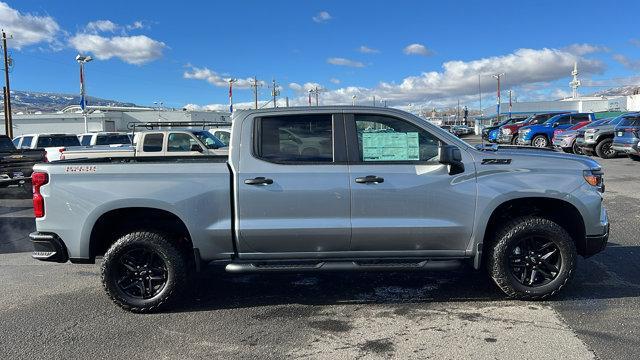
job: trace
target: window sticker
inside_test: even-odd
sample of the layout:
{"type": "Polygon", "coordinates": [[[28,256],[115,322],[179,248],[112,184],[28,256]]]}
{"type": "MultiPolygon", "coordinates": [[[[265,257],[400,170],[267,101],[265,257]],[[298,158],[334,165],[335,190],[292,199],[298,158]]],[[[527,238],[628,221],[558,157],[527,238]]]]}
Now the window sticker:
{"type": "Polygon", "coordinates": [[[419,141],[418,132],[410,132],[406,133],[400,132],[365,132],[362,139],[363,149],[363,161],[414,161],[419,160],[419,141]]]}

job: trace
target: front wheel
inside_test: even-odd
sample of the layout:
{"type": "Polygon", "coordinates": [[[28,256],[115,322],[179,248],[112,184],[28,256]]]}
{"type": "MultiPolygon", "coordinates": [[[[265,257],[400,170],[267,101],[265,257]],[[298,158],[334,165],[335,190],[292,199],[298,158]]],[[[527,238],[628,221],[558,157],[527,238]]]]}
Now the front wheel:
{"type": "Polygon", "coordinates": [[[536,135],[532,140],[532,145],[539,148],[543,148],[548,147],[549,143],[549,142],[546,136],[544,135],[536,135]]]}
{"type": "Polygon", "coordinates": [[[608,138],[603,140],[598,143],[595,149],[597,155],[602,158],[605,159],[609,159],[613,158],[617,156],[617,152],[612,147],[613,139],[608,138]]]}
{"type": "Polygon", "coordinates": [[[582,150],[578,145],[577,142],[574,141],[572,146],[573,152],[573,153],[578,155],[582,155],[584,154],[582,150]]]}
{"type": "Polygon", "coordinates": [[[515,219],[503,227],[496,235],[496,241],[489,251],[488,271],[492,279],[504,293],[513,298],[525,300],[538,300],[547,298],[557,293],[571,278],[575,270],[577,253],[574,241],[565,229],[553,221],[540,217],[528,216],[515,219]]]}
{"type": "Polygon", "coordinates": [[[107,293],[116,304],[126,310],[134,312],[154,312],[176,301],[183,292],[188,280],[187,261],[183,255],[168,238],[165,234],[141,231],[127,234],[119,239],[112,245],[104,256],[101,271],[103,285],[107,293]]]}

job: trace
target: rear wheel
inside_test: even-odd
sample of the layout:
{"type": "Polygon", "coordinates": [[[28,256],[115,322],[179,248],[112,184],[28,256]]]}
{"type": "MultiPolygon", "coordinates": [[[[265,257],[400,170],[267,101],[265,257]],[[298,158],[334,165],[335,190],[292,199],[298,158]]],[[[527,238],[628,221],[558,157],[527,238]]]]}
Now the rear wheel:
{"type": "Polygon", "coordinates": [[[598,143],[595,149],[597,155],[602,158],[605,159],[610,159],[616,157],[617,153],[612,147],[613,139],[607,138],[609,139],[604,139],[598,143]]]}
{"type": "Polygon", "coordinates": [[[639,155],[629,154],[629,158],[635,161],[640,161],[640,157],[639,155]]]}
{"type": "Polygon", "coordinates": [[[549,142],[546,136],[544,135],[536,135],[532,140],[532,145],[539,148],[543,148],[548,147],[549,143],[549,142]]]}
{"type": "Polygon", "coordinates": [[[577,254],[575,244],[567,231],[555,222],[541,217],[529,216],[516,219],[506,224],[496,235],[496,241],[489,253],[488,270],[491,277],[501,290],[511,297],[526,300],[535,300],[547,298],[555,294],[566,285],[575,271],[577,254]]]}
{"type": "Polygon", "coordinates": [[[186,285],[188,280],[187,261],[181,252],[171,243],[166,235],[152,232],[139,231],[127,234],[119,239],[112,245],[104,256],[101,272],[103,285],[107,293],[116,304],[126,310],[134,312],[154,312],[176,301],[186,285]]]}

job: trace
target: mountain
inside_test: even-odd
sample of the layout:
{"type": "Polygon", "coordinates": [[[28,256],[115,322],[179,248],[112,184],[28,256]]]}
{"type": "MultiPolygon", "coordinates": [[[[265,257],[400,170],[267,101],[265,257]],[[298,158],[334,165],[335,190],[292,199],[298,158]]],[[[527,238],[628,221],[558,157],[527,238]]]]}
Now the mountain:
{"type": "MultiPolygon", "coordinates": [[[[61,110],[67,106],[72,105],[78,105],[80,102],[80,96],[78,95],[55,93],[51,93],[11,90],[11,98],[12,112],[15,113],[19,112],[32,113],[39,111],[44,112],[55,112],[61,110]]],[[[110,100],[87,96],[87,105],[112,106],[138,106],[132,103],[110,100]]]]}
{"type": "Polygon", "coordinates": [[[640,86],[636,85],[628,85],[626,86],[616,87],[607,89],[599,91],[589,95],[590,96],[624,96],[631,95],[640,94],[640,86]]]}

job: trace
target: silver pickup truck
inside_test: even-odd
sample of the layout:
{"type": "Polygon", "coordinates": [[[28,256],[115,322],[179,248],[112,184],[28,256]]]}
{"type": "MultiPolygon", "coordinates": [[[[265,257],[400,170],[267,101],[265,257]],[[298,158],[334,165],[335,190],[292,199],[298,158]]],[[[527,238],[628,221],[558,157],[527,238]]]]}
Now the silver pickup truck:
{"type": "Polygon", "coordinates": [[[184,292],[189,276],[206,264],[219,264],[231,273],[285,271],[376,270],[448,270],[467,262],[477,269],[484,268],[506,295],[521,299],[542,299],[557,293],[575,272],[577,255],[590,256],[605,249],[609,231],[608,215],[602,205],[603,173],[598,163],[586,157],[516,146],[476,148],[433,125],[406,112],[386,108],[339,106],[238,111],[234,114],[229,156],[120,158],[75,160],[36,165],[33,180],[37,232],[30,234],[35,250],[32,257],[45,261],[91,263],[102,256],[102,281],[108,295],[120,306],[134,312],[151,312],[173,302],[184,292]]]}

